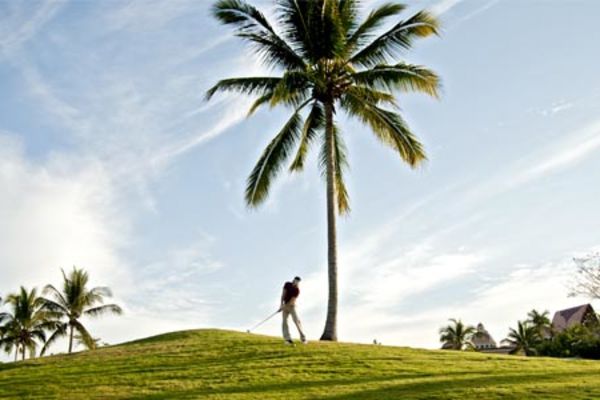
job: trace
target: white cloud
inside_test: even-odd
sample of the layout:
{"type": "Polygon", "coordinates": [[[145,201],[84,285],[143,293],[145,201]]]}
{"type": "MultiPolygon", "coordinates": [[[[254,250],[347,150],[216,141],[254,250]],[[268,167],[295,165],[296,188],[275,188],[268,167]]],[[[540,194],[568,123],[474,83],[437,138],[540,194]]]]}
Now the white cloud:
{"type": "Polygon", "coordinates": [[[486,176],[484,180],[477,184],[471,183],[469,187],[461,191],[462,202],[480,202],[484,200],[516,189],[524,185],[567,169],[572,168],[588,159],[600,149],[600,120],[594,120],[565,134],[559,139],[550,142],[523,157],[512,162],[505,168],[490,176],[486,176]]]}
{"type": "Polygon", "coordinates": [[[206,293],[207,277],[225,266],[211,255],[211,249],[214,239],[204,234],[200,234],[196,241],[184,246],[179,246],[167,251],[164,259],[155,261],[150,264],[136,268],[135,277],[136,287],[128,293],[129,301],[129,307],[134,310],[134,314],[148,317],[152,315],[156,318],[166,314],[177,315],[179,320],[191,319],[206,322],[211,319],[216,300],[208,300],[206,293]],[[148,303],[148,299],[152,299],[152,303],[148,303]]]}
{"type": "Polygon", "coordinates": [[[16,290],[19,285],[38,286],[57,281],[60,277],[60,268],[67,269],[74,265],[87,269],[95,279],[111,284],[120,280],[126,280],[127,270],[126,264],[119,257],[118,250],[124,243],[128,229],[127,221],[123,219],[115,205],[110,179],[100,165],[90,160],[50,160],[46,166],[32,165],[24,159],[20,143],[5,135],[0,135],[0,218],[2,225],[0,232],[0,263],[3,267],[0,289],[2,293],[16,290]]]}
{"type": "Polygon", "coordinates": [[[440,0],[431,7],[430,10],[433,14],[440,15],[442,15],[457,5],[463,2],[463,0],[440,0]]]}
{"type": "MultiPolygon", "coordinates": [[[[107,317],[98,322],[87,321],[94,335],[112,343],[157,333],[209,325],[217,300],[205,295],[211,283],[206,277],[224,267],[220,261],[210,255],[213,239],[201,233],[193,243],[168,250],[164,259],[145,265],[137,265],[135,260],[126,261],[122,255],[133,239],[129,219],[120,208],[120,201],[110,174],[103,168],[103,164],[90,158],[53,157],[44,165],[30,163],[24,157],[22,144],[10,132],[0,131],[0,219],[0,265],[2,265],[1,296],[17,290],[20,285],[40,288],[49,283],[60,286],[61,279],[60,268],[67,270],[74,266],[84,268],[89,272],[92,286],[106,285],[112,288],[115,295],[114,301],[125,308],[124,317],[107,317]]],[[[60,342],[52,352],[61,351],[60,342]]]]}
{"type": "Polygon", "coordinates": [[[157,166],[165,164],[177,157],[211,140],[220,135],[244,119],[252,102],[245,98],[231,98],[226,107],[224,107],[221,116],[213,126],[203,130],[198,134],[194,134],[174,143],[169,144],[169,146],[159,151],[151,160],[151,164],[157,166]]]}
{"type": "Polygon", "coordinates": [[[182,0],[172,0],[168,1],[156,0],[146,0],[142,2],[134,1],[128,1],[120,3],[116,3],[117,7],[106,16],[106,25],[109,30],[118,30],[125,29],[137,32],[160,29],[165,27],[181,16],[192,11],[193,9],[204,8],[202,2],[182,0]]]}
{"type": "Polygon", "coordinates": [[[35,4],[40,6],[31,13],[32,3],[24,1],[18,2],[7,2],[0,6],[9,8],[8,7],[12,6],[12,12],[2,13],[0,20],[0,54],[5,56],[9,55],[38,33],[41,28],[53,18],[65,3],[62,1],[48,1],[35,4]]]}
{"type": "Polygon", "coordinates": [[[525,171],[515,179],[517,182],[521,183],[553,173],[559,170],[573,166],[589,157],[600,148],[600,119],[587,125],[567,136],[567,138],[552,145],[551,147],[541,159],[536,161],[535,165],[525,171]]]}
{"type": "Polygon", "coordinates": [[[498,3],[501,0],[490,0],[482,6],[473,10],[460,18],[453,25],[457,25],[465,22],[471,19],[481,13],[489,9],[498,3]]]}

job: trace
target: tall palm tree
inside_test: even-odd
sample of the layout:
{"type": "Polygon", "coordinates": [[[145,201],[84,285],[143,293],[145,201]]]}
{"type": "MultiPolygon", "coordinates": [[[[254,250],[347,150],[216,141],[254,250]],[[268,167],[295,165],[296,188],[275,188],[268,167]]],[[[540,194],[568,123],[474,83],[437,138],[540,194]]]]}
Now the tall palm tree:
{"type": "Polygon", "coordinates": [[[549,318],[549,311],[546,310],[541,313],[534,309],[527,314],[528,316],[527,322],[531,325],[535,327],[540,336],[543,336],[545,332],[549,332],[551,328],[551,322],[549,318]]]}
{"type": "Polygon", "coordinates": [[[289,171],[302,171],[310,147],[316,144],[320,147],[320,166],[326,182],[328,257],[328,312],[322,340],[337,340],[338,265],[337,260],[336,215],[350,212],[349,198],[344,179],[347,157],[341,130],[335,118],[339,110],[367,125],[381,142],[392,149],[411,167],[415,168],[426,159],[423,147],[400,114],[394,93],[414,91],[438,97],[439,80],[435,73],[421,66],[398,61],[398,56],[411,48],[415,40],[438,33],[438,20],[424,10],[400,21],[398,16],[407,6],[394,3],[384,4],[373,10],[362,21],[358,19],[360,0],[277,0],[275,12],[278,26],[272,25],[258,9],[242,0],[219,0],[213,7],[213,14],[221,23],[232,26],[237,37],[252,45],[265,65],[280,71],[279,76],[244,77],[221,80],[206,93],[208,100],[217,92],[236,92],[257,97],[250,110],[250,115],[263,105],[283,105],[292,108],[292,115],[265,149],[247,180],[245,197],[248,205],[254,208],[266,200],[272,182],[296,149],[289,171]],[[388,20],[394,21],[387,29],[382,29],[388,20]]]}
{"type": "Polygon", "coordinates": [[[117,304],[103,304],[105,297],[111,297],[112,293],[108,287],[96,287],[88,289],[89,276],[86,271],[74,267],[67,276],[63,270],[63,287],[61,292],[52,285],[47,285],[44,290],[44,295],[49,296],[44,298],[44,308],[58,314],[60,321],[48,339],[42,350],[43,355],[51,344],[61,337],[68,335],[68,352],[72,353],[74,338],[74,332],[76,331],[88,348],[95,348],[95,343],[93,338],[80,320],[82,316],[91,317],[97,317],[107,313],[122,314],[122,310],[117,304]]]}
{"type": "Polygon", "coordinates": [[[541,339],[537,328],[527,322],[518,321],[517,329],[510,328],[508,336],[504,341],[514,347],[510,354],[522,352],[527,356],[535,355],[537,352],[536,347],[540,342],[541,339]]]}
{"type": "Polygon", "coordinates": [[[29,291],[25,288],[21,287],[18,293],[9,295],[4,302],[12,309],[8,312],[0,313],[0,330],[2,334],[0,341],[0,346],[7,352],[15,351],[15,361],[20,353],[23,360],[25,359],[26,351],[29,351],[30,357],[34,357],[38,344],[43,343],[46,339],[45,330],[51,329],[55,327],[56,323],[55,319],[56,315],[43,309],[43,300],[37,296],[36,288],[29,291]]]}
{"type": "Polygon", "coordinates": [[[451,324],[439,329],[440,336],[440,340],[443,344],[443,349],[459,350],[463,349],[471,344],[470,340],[477,331],[475,327],[469,325],[465,325],[461,320],[450,319],[451,324]]]}

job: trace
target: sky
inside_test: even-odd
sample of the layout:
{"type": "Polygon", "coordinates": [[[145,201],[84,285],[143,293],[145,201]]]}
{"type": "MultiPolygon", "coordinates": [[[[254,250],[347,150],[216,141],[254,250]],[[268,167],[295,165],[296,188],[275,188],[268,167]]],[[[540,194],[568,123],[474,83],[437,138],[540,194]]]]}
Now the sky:
{"type": "MultiPolygon", "coordinates": [[[[246,119],[249,98],[220,95],[207,104],[203,93],[221,78],[278,73],[265,69],[248,49],[209,16],[210,1],[138,1],[0,1],[0,296],[16,291],[20,285],[42,288],[48,283],[60,284],[61,268],[84,267],[91,275],[91,285],[109,285],[126,314],[85,323],[102,342],[116,343],[168,331],[211,327],[245,330],[277,309],[282,284],[296,275],[303,277],[298,307],[309,340],[319,339],[327,310],[325,192],[315,153],[303,174],[280,174],[265,205],[248,210],[243,199],[245,180],[261,152],[289,114],[289,109],[264,110],[246,119]]],[[[410,0],[408,14],[425,7],[441,17],[442,35],[420,41],[403,59],[430,67],[443,78],[443,91],[439,101],[414,94],[396,93],[405,117],[426,146],[429,162],[413,171],[362,126],[340,115],[351,164],[348,181],[352,212],[339,220],[339,340],[431,348],[439,347],[438,329],[453,317],[471,324],[483,323],[498,342],[531,309],[554,311],[588,302],[586,298],[568,298],[568,287],[576,268],[571,258],[599,250],[600,86],[598,43],[600,4],[597,0],[410,0]]],[[[258,333],[279,335],[279,317],[258,328],[258,333]]],[[[263,0],[254,2],[272,16],[271,2],[263,0]]],[[[383,2],[364,1],[365,9],[383,2]]]]}

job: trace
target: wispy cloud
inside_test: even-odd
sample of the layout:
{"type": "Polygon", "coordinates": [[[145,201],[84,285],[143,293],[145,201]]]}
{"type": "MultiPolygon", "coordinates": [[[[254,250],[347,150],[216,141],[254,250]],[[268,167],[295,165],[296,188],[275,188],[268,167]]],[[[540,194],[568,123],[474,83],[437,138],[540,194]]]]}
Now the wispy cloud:
{"type": "MultiPolygon", "coordinates": [[[[466,14],[460,17],[455,23],[455,25],[458,25],[465,22],[486,11],[492,7],[499,3],[500,0],[489,0],[488,2],[479,7],[474,9],[466,14]]],[[[480,4],[480,2],[476,3],[480,4]]]]}
{"type": "Polygon", "coordinates": [[[431,7],[430,10],[433,13],[437,15],[442,15],[464,1],[465,0],[440,0],[431,7]]]}
{"type": "Polygon", "coordinates": [[[589,157],[600,148],[600,121],[596,121],[586,126],[574,133],[572,137],[560,142],[553,146],[553,150],[539,161],[531,168],[525,171],[517,180],[524,181],[534,179],[577,164],[589,157]]]}
{"type": "Polygon", "coordinates": [[[231,99],[221,112],[221,116],[216,124],[198,134],[192,135],[188,135],[189,137],[175,143],[170,144],[168,148],[159,151],[159,153],[152,158],[152,164],[157,165],[163,164],[195,148],[220,135],[244,119],[251,104],[248,99],[231,99]]]}
{"type": "Polygon", "coordinates": [[[120,30],[125,29],[135,31],[144,31],[161,29],[172,23],[178,18],[195,9],[200,9],[204,10],[205,6],[197,1],[181,0],[161,1],[163,0],[147,0],[143,2],[133,1],[126,1],[121,3],[117,3],[118,6],[112,10],[105,16],[107,30],[120,30]]]}
{"type": "Polygon", "coordinates": [[[44,25],[54,17],[65,3],[64,1],[49,1],[35,4],[39,5],[32,14],[31,12],[32,4],[25,1],[7,2],[0,4],[0,10],[5,9],[7,13],[0,13],[0,56],[6,56],[19,48],[26,42],[37,34],[44,25]],[[13,10],[7,10],[10,6],[13,10]]]}
{"type": "Polygon", "coordinates": [[[192,243],[185,245],[179,245],[166,251],[164,258],[136,269],[134,276],[137,283],[134,290],[130,290],[127,294],[129,307],[138,315],[153,315],[159,319],[161,314],[176,313],[181,321],[190,318],[207,323],[212,316],[216,300],[209,300],[207,287],[211,284],[207,281],[209,276],[224,267],[223,263],[211,256],[211,246],[215,239],[205,234],[200,234],[192,243]],[[148,303],[147,299],[152,299],[152,303],[148,303]]]}
{"type": "Polygon", "coordinates": [[[563,170],[567,170],[588,159],[600,149],[600,120],[594,120],[567,133],[560,138],[549,142],[541,147],[536,148],[530,153],[512,162],[492,176],[488,176],[478,183],[471,182],[468,188],[463,189],[460,195],[464,202],[475,203],[519,188],[526,184],[539,180],[563,170]]]}

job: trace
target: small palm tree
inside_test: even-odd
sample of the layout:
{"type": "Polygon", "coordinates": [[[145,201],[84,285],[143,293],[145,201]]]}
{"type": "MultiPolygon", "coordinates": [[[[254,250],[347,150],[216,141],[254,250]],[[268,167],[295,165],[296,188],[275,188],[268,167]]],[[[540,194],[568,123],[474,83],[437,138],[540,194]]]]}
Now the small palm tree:
{"type": "Polygon", "coordinates": [[[362,22],[358,18],[361,2],[357,0],[278,0],[276,10],[278,26],[272,25],[260,11],[243,0],[220,0],[213,6],[213,13],[221,23],[233,26],[237,37],[251,44],[266,65],[281,71],[281,76],[246,77],[221,80],[207,92],[207,100],[220,90],[258,96],[249,113],[264,105],[285,105],[293,110],[290,118],[265,149],[248,178],[245,197],[248,205],[254,207],[265,201],[273,181],[297,147],[289,170],[302,171],[310,146],[320,146],[320,164],[326,185],[329,293],[326,324],[320,340],[337,340],[338,269],[336,215],[348,213],[350,209],[344,174],[347,164],[347,154],[341,130],[336,121],[337,112],[342,111],[369,127],[383,144],[389,147],[411,167],[416,167],[427,158],[423,147],[400,114],[395,97],[395,91],[414,91],[437,97],[439,80],[436,74],[422,66],[398,61],[398,56],[411,48],[415,40],[438,33],[438,20],[423,10],[401,21],[396,18],[406,9],[405,5],[394,3],[384,4],[371,11],[362,22]],[[389,19],[397,19],[389,29],[381,30],[389,19]]]}
{"type": "Polygon", "coordinates": [[[528,317],[527,321],[531,326],[535,327],[541,338],[545,332],[549,332],[551,327],[551,323],[549,317],[549,311],[545,310],[545,311],[541,313],[534,309],[528,313],[528,317]]]}
{"type": "Polygon", "coordinates": [[[44,290],[44,295],[52,297],[50,298],[44,297],[44,308],[53,312],[59,317],[60,321],[48,339],[42,350],[42,354],[59,338],[68,334],[69,339],[68,346],[68,353],[72,352],[74,340],[74,332],[76,331],[88,348],[95,348],[95,341],[81,321],[81,317],[97,317],[107,313],[122,314],[122,310],[117,304],[103,304],[105,297],[111,297],[112,293],[108,287],[95,287],[89,290],[87,286],[89,277],[85,270],[74,268],[67,276],[63,270],[63,288],[61,292],[52,285],[47,285],[44,290]]]}
{"type": "Polygon", "coordinates": [[[508,336],[504,341],[514,347],[510,354],[514,354],[522,352],[527,356],[531,356],[537,354],[536,346],[540,343],[541,339],[537,328],[527,322],[518,321],[517,329],[510,328],[508,336]]]}
{"type": "Polygon", "coordinates": [[[18,293],[9,295],[5,301],[11,310],[0,314],[0,332],[2,332],[0,342],[0,346],[8,353],[14,349],[15,353],[15,361],[20,353],[24,361],[27,350],[29,352],[29,356],[34,358],[37,346],[46,340],[45,330],[52,329],[56,326],[55,314],[43,309],[43,300],[37,296],[36,288],[29,291],[25,288],[21,287],[18,293]]]}
{"type": "Polygon", "coordinates": [[[439,329],[440,336],[440,340],[443,344],[442,349],[461,350],[471,345],[471,338],[477,331],[475,327],[463,324],[462,320],[450,319],[451,324],[439,329]]]}

